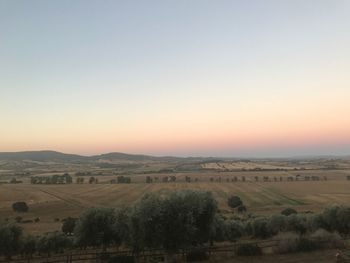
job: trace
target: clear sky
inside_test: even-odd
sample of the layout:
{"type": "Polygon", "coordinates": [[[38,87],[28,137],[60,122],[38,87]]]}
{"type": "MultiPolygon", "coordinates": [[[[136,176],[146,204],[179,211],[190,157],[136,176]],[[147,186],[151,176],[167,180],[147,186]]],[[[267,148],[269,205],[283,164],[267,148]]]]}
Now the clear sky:
{"type": "Polygon", "coordinates": [[[50,149],[73,153],[90,154],[115,151],[161,155],[244,156],[281,156],[339,154],[350,154],[350,1],[332,0],[251,1],[161,0],[156,1],[58,0],[54,1],[40,0],[0,0],[0,151],[12,151],[50,149]]]}

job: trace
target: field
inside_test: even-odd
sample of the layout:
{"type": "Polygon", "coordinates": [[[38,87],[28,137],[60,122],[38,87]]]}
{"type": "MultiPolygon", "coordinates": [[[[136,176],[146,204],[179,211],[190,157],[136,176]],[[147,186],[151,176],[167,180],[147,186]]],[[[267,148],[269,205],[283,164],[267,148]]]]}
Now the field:
{"type": "Polygon", "coordinates": [[[100,175],[98,184],[78,184],[48,185],[34,185],[24,178],[23,183],[17,184],[0,184],[0,217],[13,219],[19,215],[25,220],[33,220],[40,217],[40,222],[21,223],[21,226],[28,232],[37,234],[57,230],[61,227],[61,220],[69,216],[77,217],[85,210],[91,207],[119,207],[130,206],[139,200],[145,194],[149,192],[157,192],[164,195],[171,191],[183,189],[198,189],[212,192],[219,205],[221,212],[231,216],[233,212],[227,205],[227,198],[231,195],[239,195],[247,207],[249,213],[266,215],[279,212],[286,207],[292,207],[301,212],[305,211],[318,211],[329,205],[336,204],[350,204],[350,181],[346,180],[346,176],[350,175],[350,169],[338,170],[309,170],[299,171],[295,170],[271,171],[234,171],[230,172],[210,171],[179,173],[170,173],[178,178],[176,182],[163,183],[161,178],[170,175],[166,173],[146,174],[152,178],[159,177],[159,182],[148,184],[144,183],[146,175],[132,175],[132,184],[110,184],[109,182],[113,175],[100,175]],[[29,212],[20,214],[12,212],[11,205],[17,201],[26,201],[30,208],[29,212]],[[320,176],[320,181],[300,181],[287,182],[287,177],[299,175],[304,176],[320,176]],[[184,180],[185,176],[191,177],[193,182],[195,178],[199,181],[188,183],[184,180]],[[283,182],[271,180],[275,177],[283,177],[283,182]],[[262,178],[267,176],[271,178],[269,182],[263,182],[262,178]],[[234,177],[238,177],[238,182],[231,182],[234,177]],[[244,183],[240,180],[243,176],[247,179],[244,183]],[[210,178],[215,178],[214,182],[210,182],[210,178]],[[254,180],[257,175],[260,181],[254,180]],[[217,182],[217,178],[221,178],[221,182],[217,182]]]}

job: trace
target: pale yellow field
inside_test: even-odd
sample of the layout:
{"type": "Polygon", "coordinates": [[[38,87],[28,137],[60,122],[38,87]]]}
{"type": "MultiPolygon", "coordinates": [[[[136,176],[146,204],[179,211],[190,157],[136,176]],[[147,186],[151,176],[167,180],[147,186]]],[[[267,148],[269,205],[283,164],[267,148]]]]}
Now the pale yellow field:
{"type": "Polygon", "coordinates": [[[38,233],[57,230],[61,227],[61,222],[55,222],[55,218],[62,219],[69,216],[77,217],[85,210],[91,207],[116,207],[131,206],[141,198],[146,192],[158,192],[165,195],[170,191],[184,189],[197,189],[211,191],[218,202],[220,210],[224,213],[233,213],[227,205],[227,198],[231,195],[239,195],[247,207],[249,212],[257,214],[266,214],[279,213],[284,207],[293,207],[300,211],[318,211],[329,205],[336,204],[350,204],[350,181],[345,180],[346,175],[350,174],[350,171],[345,170],[341,171],[307,171],[308,175],[316,174],[320,176],[327,175],[328,181],[261,182],[255,182],[254,178],[258,173],[260,177],[270,175],[270,179],[274,176],[281,176],[285,177],[296,172],[267,172],[217,173],[191,174],[191,178],[199,178],[199,182],[186,183],[182,180],[185,174],[177,174],[179,182],[171,183],[159,183],[145,184],[143,175],[136,178],[132,184],[108,184],[109,177],[100,177],[100,184],[40,185],[32,185],[27,183],[19,184],[6,184],[0,185],[0,218],[14,218],[19,215],[25,220],[39,217],[41,222],[21,224],[24,229],[33,233],[38,233]],[[29,212],[20,214],[12,212],[11,205],[17,201],[26,201],[30,208],[29,212]],[[247,182],[226,182],[225,178],[240,177],[245,174],[247,182]],[[208,182],[209,177],[221,177],[223,182],[208,182]]]}

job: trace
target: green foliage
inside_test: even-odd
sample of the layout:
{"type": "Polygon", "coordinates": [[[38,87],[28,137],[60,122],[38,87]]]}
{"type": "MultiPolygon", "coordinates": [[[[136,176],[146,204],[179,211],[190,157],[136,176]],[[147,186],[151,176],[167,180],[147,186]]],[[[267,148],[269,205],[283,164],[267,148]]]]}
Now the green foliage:
{"type": "Polygon", "coordinates": [[[118,176],[117,179],[117,183],[120,184],[127,184],[131,183],[131,179],[130,177],[122,176],[118,176]]]}
{"type": "Polygon", "coordinates": [[[304,234],[307,232],[308,228],[308,219],[309,215],[303,214],[293,214],[291,215],[286,217],[286,231],[290,231],[295,232],[300,234],[304,234]]]}
{"type": "Polygon", "coordinates": [[[344,243],[340,235],[336,232],[329,232],[323,229],[318,229],[318,230],[311,234],[310,235],[310,239],[311,239],[317,243],[320,247],[325,248],[340,248],[344,247],[344,243]]]}
{"type": "Polygon", "coordinates": [[[243,205],[243,203],[240,197],[236,196],[230,196],[228,199],[228,205],[232,208],[236,208],[242,205],[243,205]]]}
{"type": "Polygon", "coordinates": [[[242,244],[238,246],[236,250],[236,254],[239,256],[257,256],[262,254],[261,248],[256,245],[258,244],[242,244]]]}
{"type": "Polygon", "coordinates": [[[274,248],[274,252],[280,254],[285,253],[296,252],[300,237],[299,235],[293,232],[282,232],[272,238],[275,240],[278,240],[277,246],[274,248]]]}
{"type": "Polygon", "coordinates": [[[244,233],[244,229],[241,221],[235,220],[228,220],[226,223],[225,234],[226,240],[233,242],[237,241],[244,233]]]}
{"type": "Polygon", "coordinates": [[[269,218],[267,226],[271,234],[271,235],[275,235],[280,232],[283,231],[285,231],[286,227],[286,217],[282,215],[274,215],[269,218]]]}
{"type": "Polygon", "coordinates": [[[116,245],[120,245],[124,238],[124,231],[117,227],[124,223],[117,221],[123,217],[118,214],[120,213],[124,213],[124,211],[106,208],[94,208],[85,212],[82,216],[77,222],[74,230],[75,236],[75,241],[77,245],[82,246],[101,246],[105,247],[112,244],[116,245]]]}
{"type": "Polygon", "coordinates": [[[245,205],[241,205],[237,207],[237,210],[239,213],[243,213],[247,211],[247,209],[245,205]]]}
{"type": "Polygon", "coordinates": [[[252,235],[257,238],[262,238],[264,239],[269,237],[272,236],[272,233],[268,225],[268,219],[264,218],[257,218],[252,220],[251,219],[250,226],[252,235]]]}
{"type": "Polygon", "coordinates": [[[2,255],[6,257],[7,258],[11,258],[11,256],[19,252],[21,245],[22,229],[19,227],[13,224],[2,224],[4,225],[0,225],[0,255],[2,255]]]}
{"type": "Polygon", "coordinates": [[[64,249],[68,248],[72,246],[72,241],[65,234],[58,232],[53,232],[42,236],[38,239],[37,244],[37,250],[41,253],[48,253],[46,254],[55,253],[60,253],[64,251],[64,249]]]}
{"type": "Polygon", "coordinates": [[[291,208],[287,208],[281,211],[281,213],[282,215],[287,216],[294,214],[297,214],[297,211],[295,209],[291,208]]]}
{"type": "Polygon", "coordinates": [[[147,176],[146,179],[146,183],[152,183],[153,181],[151,177],[149,176],[147,176]]]}
{"type": "Polygon", "coordinates": [[[217,204],[209,192],[193,191],[182,191],[171,193],[167,198],[162,198],[156,194],[147,194],[135,208],[131,218],[131,238],[132,244],[135,249],[141,249],[144,247],[152,247],[154,248],[161,247],[167,250],[173,250],[195,244],[201,244],[207,242],[210,238],[214,227],[212,227],[217,208],[217,204]]]}
{"type": "Polygon", "coordinates": [[[26,202],[16,202],[12,204],[12,209],[16,212],[28,212],[29,208],[26,202]]]}
{"type": "Polygon", "coordinates": [[[133,263],[135,262],[135,258],[132,256],[122,255],[118,255],[120,256],[114,256],[110,258],[107,262],[110,263],[133,263]]]}
{"type": "Polygon", "coordinates": [[[75,229],[77,219],[75,218],[69,217],[63,220],[62,231],[64,233],[67,235],[72,235],[74,232],[74,227],[75,229]]]}
{"type": "Polygon", "coordinates": [[[211,226],[211,230],[210,237],[211,241],[214,241],[221,242],[226,240],[226,222],[224,218],[219,214],[216,214],[214,218],[213,222],[211,226]]]}
{"type": "Polygon", "coordinates": [[[297,246],[296,250],[302,252],[309,252],[315,250],[319,248],[319,244],[315,241],[305,238],[301,238],[298,243],[297,246]]]}
{"type": "Polygon", "coordinates": [[[196,248],[189,251],[186,256],[186,261],[188,262],[192,262],[203,261],[208,260],[209,256],[208,250],[204,248],[196,248]]]}
{"type": "Polygon", "coordinates": [[[24,237],[23,238],[21,244],[21,254],[28,257],[32,257],[32,255],[36,252],[37,244],[37,240],[35,237],[28,235],[24,237]]]}

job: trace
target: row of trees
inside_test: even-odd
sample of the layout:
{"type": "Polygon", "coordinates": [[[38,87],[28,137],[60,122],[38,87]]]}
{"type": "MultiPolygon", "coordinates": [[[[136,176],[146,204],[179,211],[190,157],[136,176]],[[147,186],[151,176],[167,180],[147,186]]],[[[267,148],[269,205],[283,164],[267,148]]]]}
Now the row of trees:
{"type": "MultiPolygon", "coordinates": [[[[254,217],[248,215],[242,218],[226,218],[218,213],[217,204],[210,192],[186,190],[172,193],[165,197],[158,194],[148,194],[138,203],[134,207],[121,209],[105,208],[94,208],[87,211],[78,219],[68,218],[64,221],[62,228],[63,233],[54,233],[37,238],[24,236],[17,226],[7,223],[3,224],[0,229],[0,253],[7,256],[17,253],[39,252],[44,253],[56,252],[62,249],[73,246],[82,248],[93,247],[100,247],[105,249],[109,246],[124,246],[132,248],[136,255],[146,248],[156,248],[163,249],[170,254],[182,248],[196,247],[214,242],[229,241],[233,242],[238,240],[243,236],[263,239],[272,237],[282,232],[293,232],[299,236],[303,236],[314,232],[319,229],[324,229],[330,232],[337,232],[344,235],[350,235],[350,207],[335,206],[328,208],[319,214],[306,213],[298,214],[294,209],[284,209],[281,214],[268,217],[254,217]]],[[[242,200],[238,197],[233,197],[228,200],[231,207],[237,208],[243,206],[242,200]]]]}
{"type": "Polygon", "coordinates": [[[31,184],[69,184],[73,182],[73,180],[71,176],[67,173],[66,173],[62,175],[42,176],[32,176],[31,179],[31,184]]]}

